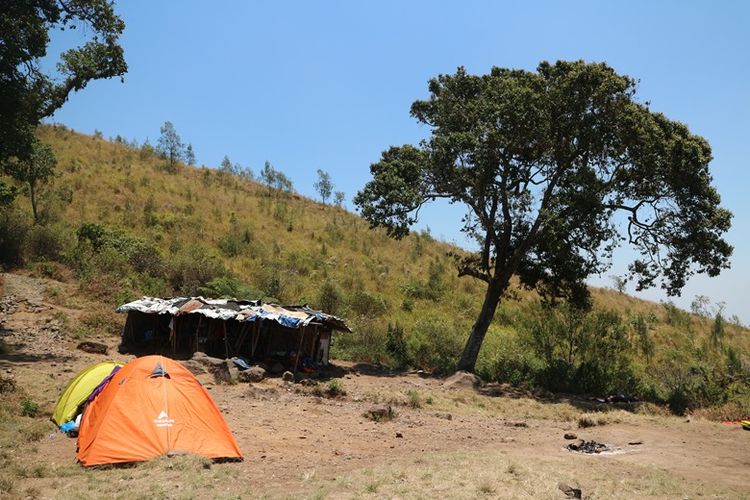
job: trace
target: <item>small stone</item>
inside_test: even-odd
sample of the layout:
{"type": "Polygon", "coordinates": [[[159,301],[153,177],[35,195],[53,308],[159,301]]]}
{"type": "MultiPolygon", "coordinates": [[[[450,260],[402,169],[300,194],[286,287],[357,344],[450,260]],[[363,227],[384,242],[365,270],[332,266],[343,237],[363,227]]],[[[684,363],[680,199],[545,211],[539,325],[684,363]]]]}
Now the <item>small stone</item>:
{"type": "Polygon", "coordinates": [[[570,498],[581,499],[582,497],[582,492],[580,488],[574,488],[570,486],[565,483],[559,482],[558,487],[566,496],[570,498]]]}
{"type": "Polygon", "coordinates": [[[403,434],[400,432],[396,432],[396,438],[403,438],[403,434]]]}
{"type": "Polygon", "coordinates": [[[108,347],[104,344],[97,342],[85,341],[77,344],[77,349],[90,353],[95,354],[101,354],[106,355],[108,351],[108,347]]]}
{"type": "Polygon", "coordinates": [[[294,380],[294,374],[290,371],[285,371],[282,375],[282,379],[286,382],[293,382],[294,380]]]}
{"type": "Polygon", "coordinates": [[[239,373],[239,380],[242,382],[259,382],[264,379],[267,371],[259,366],[253,366],[248,369],[239,373]]]}
{"type": "Polygon", "coordinates": [[[576,434],[572,433],[565,433],[564,435],[564,439],[569,440],[574,440],[578,438],[576,434]]]}

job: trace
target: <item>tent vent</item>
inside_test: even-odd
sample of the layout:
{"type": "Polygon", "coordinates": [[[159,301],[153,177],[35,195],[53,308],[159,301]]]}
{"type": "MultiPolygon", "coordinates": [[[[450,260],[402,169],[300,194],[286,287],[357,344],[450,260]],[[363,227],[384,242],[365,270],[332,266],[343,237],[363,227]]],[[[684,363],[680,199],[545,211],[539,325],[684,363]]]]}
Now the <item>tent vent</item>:
{"type": "Polygon", "coordinates": [[[155,366],[150,375],[150,378],[163,377],[170,378],[168,373],[163,367],[161,363],[162,362],[157,362],[156,366],[155,366]]]}

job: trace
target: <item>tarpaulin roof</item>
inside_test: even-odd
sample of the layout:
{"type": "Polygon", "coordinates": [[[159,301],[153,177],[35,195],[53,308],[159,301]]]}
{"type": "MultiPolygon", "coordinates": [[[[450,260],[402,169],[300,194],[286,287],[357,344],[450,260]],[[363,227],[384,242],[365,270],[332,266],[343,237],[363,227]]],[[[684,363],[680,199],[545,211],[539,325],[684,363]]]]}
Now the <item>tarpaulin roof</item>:
{"type": "Polygon", "coordinates": [[[119,306],[117,312],[124,313],[135,311],[150,314],[167,314],[175,316],[186,314],[199,314],[212,319],[246,321],[252,322],[261,319],[274,321],[288,328],[299,328],[308,325],[313,322],[322,324],[334,330],[352,332],[343,319],[323,312],[314,310],[305,305],[291,305],[283,306],[255,301],[247,301],[232,299],[206,299],[202,297],[183,297],[165,298],[143,297],[144,298],[119,306]]]}

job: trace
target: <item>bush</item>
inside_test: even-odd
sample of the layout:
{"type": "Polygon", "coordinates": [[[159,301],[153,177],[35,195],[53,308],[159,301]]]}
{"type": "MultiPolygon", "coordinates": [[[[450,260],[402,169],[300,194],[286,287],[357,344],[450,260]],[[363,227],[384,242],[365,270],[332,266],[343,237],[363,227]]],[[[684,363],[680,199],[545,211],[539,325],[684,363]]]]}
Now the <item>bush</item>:
{"type": "Polygon", "coordinates": [[[330,279],[323,282],[320,287],[317,303],[321,310],[327,313],[335,315],[339,313],[339,309],[342,301],[341,293],[337,285],[330,279]]]}
{"type": "Polygon", "coordinates": [[[176,256],[168,272],[168,280],[171,287],[180,293],[191,295],[197,295],[200,289],[215,279],[227,275],[226,270],[221,260],[208,249],[199,245],[192,245],[176,256]]]}
{"type": "Polygon", "coordinates": [[[23,253],[26,242],[26,238],[31,226],[28,217],[23,214],[18,210],[14,209],[5,209],[0,214],[0,264],[4,267],[13,267],[23,265],[23,253]]]}
{"type": "Polygon", "coordinates": [[[34,402],[27,398],[24,398],[21,403],[21,412],[23,416],[36,417],[39,413],[40,409],[38,404],[34,402]]]}
{"type": "Polygon", "coordinates": [[[437,317],[421,318],[416,322],[412,334],[407,340],[411,357],[413,358],[415,366],[438,374],[444,374],[454,372],[463,346],[461,340],[465,335],[466,331],[452,319],[437,317]]]}
{"type": "Polygon", "coordinates": [[[264,298],[263,292],[253,287],[240,282],[235,278],[228,276],[222,276],[212,280],[204,286],[199,288],[199,294],[213,298],[234,298],[248,300],[259,300],[264,298]]]}
{"type": "Polygon", "coordinates": [[[350,297],[348,302],[351,310],[355,313],[363,316],[374,317],[379,317],[386,313],[388,308],[386,300],[379,294],[367,292],[362,290],[356,290],[350,297]]]}
{"type": "Polygon", "coordinates": [[[72,245],[71,238],[66,234],[62,228],[54,228],[50,226],[41,226],[37,225],[32,227],[27,235],[26,244],[26,252],[29,260],[35,260],[58,261],[64,253],[65,249],[72,245]]]}
{"type": "Polygon", "coordinates": [[[391,325],[389,322],[386,337],[386,351],[392,359],[392,365],[397,368],[404,368],[410,365],[412,361],[404,335],[404,330],[399,324],[391,325]]]}

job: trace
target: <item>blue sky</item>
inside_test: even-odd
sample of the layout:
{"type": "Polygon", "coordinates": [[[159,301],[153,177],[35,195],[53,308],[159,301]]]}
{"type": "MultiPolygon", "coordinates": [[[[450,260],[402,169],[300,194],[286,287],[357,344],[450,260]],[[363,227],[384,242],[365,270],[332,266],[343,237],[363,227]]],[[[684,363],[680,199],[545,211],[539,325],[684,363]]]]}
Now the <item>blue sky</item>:
{"type": "MultiPolygon", "coordinates": [[[[485,73],[493,66],[534,69],[540,60],[575,59],[607,62],[618,71],[640,79],[639,98],[652,102],[652,108],[684,123],[711,142],[715,158],[711,166],[724,205],[736,215],[728,239],[735,247],[732,268],[717,278],[693,277],[676,302],[687,309],[695,295],[702,294],[727,303],[727,312],[750,324],[750,223],[749,171],[743,154],[750,140],[750,2],[641,1],[627,2],[494,2],[465,1],[289,2],[120,1],[116,8],[127,24],[122,41],[130,69],[123,84],[118,80],[94,82],[71,99],[52,119],[88,134],[100,129],[105,135],[156,142],[161,124],[170,119],[185,142],[193,143],[199,164],[218,165],[224,155],[257,172],[266,159],[290,176],[299,192],[312,196],[316,168],[329,171],[337,188],[347,193],[347,202],[369,179],[369,166],[387,146],[416,142],[429,132],[408,116],[410,103],[427,95],[427,80],[437,74],[453,72],[461,64],[474,73],[485,73]]],[[[423,213],[421,226],[429,226],[434,236],[463,245],[467,243],[458,229],[463,209],[442,203],[423,213]]],[[[630,252],[617,253],[611,274],[623,274],[630,252]]],[[[76,34],[55,37],[52,52],[76,41],[76,34]]],[[[657,301],[666,298],[658,289],[637,294],[657,301]]],[[[605,275],[590,282],[609,286],[611,280],[605,275]]]]}

